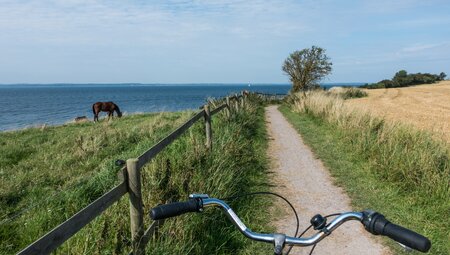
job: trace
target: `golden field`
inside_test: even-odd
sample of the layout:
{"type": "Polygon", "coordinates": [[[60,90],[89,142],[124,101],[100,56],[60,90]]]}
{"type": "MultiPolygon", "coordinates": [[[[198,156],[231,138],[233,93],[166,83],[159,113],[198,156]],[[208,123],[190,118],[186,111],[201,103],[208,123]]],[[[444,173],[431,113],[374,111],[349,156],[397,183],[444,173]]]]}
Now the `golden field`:
{"type": "Polygon", "coordinates": [[[450,142],[450,81],[443,81],[436,84],[423,85],[401,88],[378,89],[364,90],[368,93],[368,97],[349,100],[346,100],[346,104],[352,107],[359,109],[368,110],[376,115],[384,117],[391,120],[399,121],[413,125],[423,130],[427,130],[433,132],[439,137],[450,142]]]}

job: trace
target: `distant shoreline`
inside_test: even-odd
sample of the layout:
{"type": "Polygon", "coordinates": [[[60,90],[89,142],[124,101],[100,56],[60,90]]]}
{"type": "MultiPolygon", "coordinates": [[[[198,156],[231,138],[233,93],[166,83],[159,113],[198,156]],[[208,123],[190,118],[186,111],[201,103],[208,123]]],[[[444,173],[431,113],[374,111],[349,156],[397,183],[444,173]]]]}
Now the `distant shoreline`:
{"type": "MultiPolygon", "coordinates": [[[[0,125],[0,131],[11,131],[44,125],[60,125],[68,122],[79,116],[92,116],[92,104],[99,101],[112,101],[119,105],[122,111],[130,113],[141,112],[159,112],[164,111],[171,112],[197,108],[204,103],[207,98],[216,98],[240,92],[246,90],[271,94],[287,94],[291,88],[291,84],[223,84],[219,83],[211,84],[145,84],[137,83],[114,84],[30,84],[0,85],[0,101],[4,105],[0,111],[2,118],[0,125]]],[[[335,86],[358,86],[364,83],[326,83],[321,86],[326,89],[335,86]]]]}
{"type": "MultiPolygon", "coordinates": [[[[85,87],[94,86],[194,86],[198,87],[217,86],[230,86],[228,87],[237,86],[274,86],[291,86],[291,83],[9,83],[0,83],[0,87],[5,86],[21,86],[25,87],[38,86],[49,86],[53,87],[64,86],[81,86],[85,87]]],[[[326,86],[324,87],[333,86],[360,86],[366,84],[365,82],[338,82],[336,83],[321,83],[320,86],[326,86]]]]}
{"type": "Polygon", "coordinates": [[[207,98],[217,98],[247,90],[273,94],[287,93],[291,85],[263,85],[233,84],[208,86],[204,84],[164,85],[126,84],[128,85],[113,84],[109,86],[104,84],[99,85],[79,84],[43,84],[37,85],[6,85],[0,86],[0,101],[2,105],[0,112],[2,119],[0,123],[0,131],[16,130],[31,127],[39,127],[44,124],[49,125],[58,125],[66,123],[80,116],[92,116],[92,104],[101,101],[112,101],[120,107],[121,111],[129,113],[144,112],[172,112],[198,108],[205,103],[207,98]]]}

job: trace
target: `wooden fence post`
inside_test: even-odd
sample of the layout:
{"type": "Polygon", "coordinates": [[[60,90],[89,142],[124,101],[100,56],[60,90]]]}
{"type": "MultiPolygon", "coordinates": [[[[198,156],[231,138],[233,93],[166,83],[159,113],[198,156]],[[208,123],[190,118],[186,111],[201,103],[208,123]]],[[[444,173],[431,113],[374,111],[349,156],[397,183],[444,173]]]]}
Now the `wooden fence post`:
{"type": "Polygon", "coordinates": [[[242,91],[241,96],[241,108],[244,109],[245,105],[245,95],[244,91],[242,91]]]}
{"type": "Polygon", "coordinates": [[[237,92],[235,95],[235,107],[237,113],[239,110],[239,98],[237,92]]]}
{"type": "Polygon", "coordinates": [[[206,139],[206,147],[207,149],[211,149],[212,147],[212,138],[211,119],[211,113],[209,109],[209,105],[207,104],[204,106],[203,107],[205,111],[205,121],[206,139]]]}
{"type": "Polygon", "coordinates": [[[208,104],[206,104],[205,106],[204,104],[204,109],[205,113],[204,117],[205,121],[206,139],[206,145],[207,149],[211,150],[212,146],[212,136],[211,119],[210,108],[208,104]]]}
{"type": "Polygon", "coordinates": [[[141,185],[140,170],[138,167],[138,159],[134,158],[127,160],[128,184],[128,190],[130,202],[130,222],[132,242],[133,251],[133,255],[139,255],[144,254],[144,248],[140,243],[141,238],[144,234],[143,213],[143,205],[141,191],[141,185]]]}
{"type": "Polygon", "coordinates": [[[231,114],[231,111],[230,98],[228,95],[226,98],[227,111],[226,112],[228,118],[230,118],[231,114]]]}

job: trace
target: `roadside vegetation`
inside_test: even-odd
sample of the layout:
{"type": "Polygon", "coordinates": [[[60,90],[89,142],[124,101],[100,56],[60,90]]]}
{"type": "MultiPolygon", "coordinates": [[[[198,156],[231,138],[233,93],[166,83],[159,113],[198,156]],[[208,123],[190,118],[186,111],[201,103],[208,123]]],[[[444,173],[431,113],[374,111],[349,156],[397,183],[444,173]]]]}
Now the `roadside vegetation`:
{"type": "Polygon", "coordinates": [[[388,88],[407,87],[415,85],[426,84],[432,84],[444,80],[447,75],[443,71],[439,74],[422,73],[408,74],[406,70],[401,70],[395,74],[395,75],[391,80],[387,79],[371,84],[367,84],[360,87],[362,88],[373,89],[384,88],[388,88]]]}
{"type": "MultiPolygon", "coordinates": [[[[450,171],[450,149],[447,143],[433,139],[431,134],[416,130],[411,127],[377,118],[365,113],[355,112],[344,106],[343,99],[323,92],[311,91],[304,94],[294,94],[287,105],[281,106],[281,111],[302,135],[305,141],[323,161],[336,179],[337,184],[343,186],[352,199],[353,207],[358,210],[368,208],[379,211],[389,218],[430,238],[432,245],[431,254],[449,254],[450,223],[447,219],[450,214],[450,185],[449,181],[450,171]]],[[[399,246],[393,242],[388,242],[401,254],[399,246]]]]}
{"type": "Polygon", "coordinates": [[[355,98],[359,98],[366,97],[369,95],[363,90],[358,88],[352,87],[334,87],[327,91],[327,94],[331,96],[334,95],[335,95],[345,100],[348,99],[355,98]]]}
{"type": "MultiPolygon", "coordinates": [[[[177,112],[126,116],[111,122],[87,123],[0,133],[0,217],[0,254],[11,254],[17,252],[71,216],[107,191],[117,183],[117,173],[120,168],[114,165],[115,160],[137,157],[191,116],[194,112],[177,112]]],[[[213,116],[213,148],[210,152],[205,149],[204,127],[202,122],[197,123],[184,135],[159,154],[142,172],[143,196],[146,216],[153,206],[170,201],[185,200],[190,193],[206,193],[218,197],[226,197],[252,191],[268,190],[265,130],[262,107],[254,101],[246,104],[246,111],[241,109],[229,118],[223,112],[213,116]]],[[[220,211],[212,209],[200,214],[189,215],[167,220],[147,246],[147,254],[209,254],[222,253],[249,254],[255,251],[259,254],[272,250],[270,245],[257,244],[246,239],[237,231],[220,211]]],[[[121,199],[57,250],[56,254],[126,254],[130,251],[129,210],[128,195],[121,199]]],[[[269,207],[271,201],[267,198],[258,196],[239,199],[230,203],[249,227],[257,231],[270,230],[267,213],[259,209],[269,207]]],[[[151,223],[150,217],[145,217],[146,227],[151,223]]]]}

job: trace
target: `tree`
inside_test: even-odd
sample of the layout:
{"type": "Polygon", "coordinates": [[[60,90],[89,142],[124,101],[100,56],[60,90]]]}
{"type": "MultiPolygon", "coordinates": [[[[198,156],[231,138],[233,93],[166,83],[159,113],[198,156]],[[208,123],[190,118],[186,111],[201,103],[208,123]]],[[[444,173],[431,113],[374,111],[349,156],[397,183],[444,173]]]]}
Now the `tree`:
{"type": "Polygon", "coordinates": [[[444,80],[447,75],[443,72],[442,71],[439,75],[439,79],[442,80],[444,80]]]}
{"type": "Polygon", "coordinates": [[[392,80],[393,82],[397,84],[397,86],[390,86],[393,87],[401,87],[405,86],[411,82],[411,78],[408,74],[406,70],[400,70],[400,71],[396,73],[392,80]]]}
{"type": "Polygon", "coordinates": [[[305,90],[313,88],[317,86],[319,81],[323,79],[326,75],[330,74],[332,70],[332,64],[326,54],[324,49],[316,46],[312,46],[311,48],[307,48],[300,51],[296,51],[290,54],[290,55],[284,62],[282,69],[290,78],[290,79],[293,84],[292,92],[297,92],[301,90],[305,90]]]}
{"type": "Polygon", "coordinates": [[[408,75],[406,70],[401,70],[395,74],[394,79],[397,78],[406,78],[407,76],[408,75]]]}

